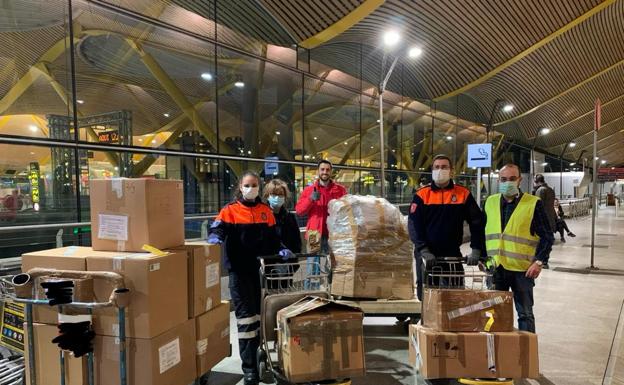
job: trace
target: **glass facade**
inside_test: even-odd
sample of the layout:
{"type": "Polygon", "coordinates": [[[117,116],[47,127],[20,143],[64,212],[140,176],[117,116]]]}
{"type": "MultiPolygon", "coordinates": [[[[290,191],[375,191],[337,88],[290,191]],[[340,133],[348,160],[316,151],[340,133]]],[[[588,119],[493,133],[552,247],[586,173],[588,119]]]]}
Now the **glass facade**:
{"type": "MultiPolygon", "coordinates": [[[[450,107],[411,99],[402,92],[403,84],[417,81],[404,77],[403,63],[397,66],[384,93],[384,154],[380,149],[379,100],[376,86],[383,71],[362,72],[373,63],[383,63],[381,52],[367,52],[360,43],[345,46],[341,62],[326,61],[331,44],[310,50],[298,47],[261,6],[254,2],[134,0],[84,1],[51,0],[36,2],[19,0],[0,3],[0,226],[16,230],[2,231],[1,257],[15,256],[26,250],[54,247],[59,235],[64,244],[89,243],[88,226],[77,225],[65,228],[23,229],[18,226],[89,222],[89,179],[125,176],[183,179],[188,238],[202,236],[207,219],[231,199],[242,171],[255,170],[266,180],[276,177],[284,179],[292,189],[294,198],[314,179],[317,161],[324,158],[335,163],[335,179],[355,194],[380,195],[382,155],[386,169],[386,196],[392,203],[407,204],[419,185],[429,182],[432,154],[445,153],[454,160],[459,180],[476,191],[475,171],[465,168],[465,145],[485,141],[483,126],[454,117],[450,107]]],[[[500,159],[527,162],[523,156],[502,145],[500,159]]]]}

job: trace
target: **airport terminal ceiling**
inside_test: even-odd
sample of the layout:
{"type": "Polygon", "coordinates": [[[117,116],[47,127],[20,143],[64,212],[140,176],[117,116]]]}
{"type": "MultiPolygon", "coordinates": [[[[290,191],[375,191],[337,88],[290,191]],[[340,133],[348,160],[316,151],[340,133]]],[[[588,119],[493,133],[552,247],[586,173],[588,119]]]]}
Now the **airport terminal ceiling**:
{"type": "MultiPolygon", "coordinates": [[[[484,141],[483,124],[487,122],[496,100],[502,99],[516,106],[511,112],[497,112],[493,128],[512,141],[559,154],[570,141],[577,144],[565,153],[569,160],[590,152],[594,99],[599,96],[603,105],[603,126],[599,134],[599,156],[611,165],[624,164],[624,154],[613,145],[623,140],[624,38],[624,6],[621,1],[525,1],[519,2],[469,1],[415,2],[367,0],[265,1],[73,1],[77,100],[80,117],[132,108],[133,145],[145,139],[159,146],[198,122],[183,111],[185,104],[171,95],[176,93],[157,74],[162,70],[202,121],[199,129],[214,148],[222,138],[243,136],[250,113],[261,128],[253,149],[242,149],[260,154],[263,141],[273,143],[275,152],[295,151],[284,158],[304,160],[306,156],[330,156],[341,161],[349,150],[351,141],[359,141],[357,156],[345,165],[373,166],[378,143],[375,133],[376,93],[382,54],[380,38],[384,30],[396,29],[408,44],[422,47],[424,54],[416,61],[403,60],[388,85],[387,125],[414,111],[423,121],[432,114],[459,127],[448,131],[464,141],[484,141]],[[281,66],[249,57],[201,39],[181,38],[178,32],[137,23],[134,19],[97,7],[103,3],[140,13],[175,27],[296,68],[302,61],[314,76],[299,80],[299,73],[285,71],[281,66]],[[257,109],[247,111],[238,82],[259,84],[257,109]],[[270,134],[283,126],[295,130],[291,139],[283,144],[270,134]],[[355,133],[352,126],[360,102],[362,133],[355,133]],[[333,81],[361,91],[357,93],[325,83],[319,87],[321,80],[333,81]],[[215,129],[217,106],[219,110],[219,138],[204,131],[215,129]],[[536,138],[543,127],[552,132],[536,138]],[[303,124],[310,128],[304,133],[296,127],[303,124]]],[[[46,122],[36,122],[49,114],[70,115],[71,110],[66,1],[56,0],[44,2],[17,1],[0,19],[4,51],[2,76],[9,81],[0,81],[0,112],[3,116],[2,132],[9,135],[24,127],[20,120],[32,115],[32,123],[43,130],[28,135],[45,135],[46,122]]]]}

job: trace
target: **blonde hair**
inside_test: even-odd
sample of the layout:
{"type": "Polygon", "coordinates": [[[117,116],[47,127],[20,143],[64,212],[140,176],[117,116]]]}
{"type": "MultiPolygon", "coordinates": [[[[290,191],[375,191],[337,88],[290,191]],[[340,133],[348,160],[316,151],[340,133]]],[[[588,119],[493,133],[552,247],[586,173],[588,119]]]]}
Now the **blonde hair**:
{"type": "Polygon", "coordinates": [[[274,194],[275,191],[281,188],[283,189],[286,200],[290,199],[290,192],[287,184],[283,180],[275,178],[271,180],[265,185],[263,193],[263,200],[266,202],[270,194],[274,194]]]}

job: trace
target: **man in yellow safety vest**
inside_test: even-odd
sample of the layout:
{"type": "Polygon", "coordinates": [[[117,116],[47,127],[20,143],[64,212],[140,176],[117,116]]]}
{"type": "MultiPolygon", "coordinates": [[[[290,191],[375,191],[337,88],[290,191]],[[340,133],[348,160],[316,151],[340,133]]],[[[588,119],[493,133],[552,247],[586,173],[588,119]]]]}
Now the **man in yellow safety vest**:
{"type": "Polygon", "coordinates": [[[512,291],[518,316],[518,329],[535,333],[535,321],[533,313],[533,294],[534,280],[540,275],[543,265],[547,264],[554,239],[543,203],[540,199],[532,195],[523,193],[518,189],[522,179],[519,165],[507,164],[499,171],[499,194],[489,196],[485,204],[484,211],[486,218],[485,238],[487,254],[495,266],[494,281],[495,290],[512,291]]]}

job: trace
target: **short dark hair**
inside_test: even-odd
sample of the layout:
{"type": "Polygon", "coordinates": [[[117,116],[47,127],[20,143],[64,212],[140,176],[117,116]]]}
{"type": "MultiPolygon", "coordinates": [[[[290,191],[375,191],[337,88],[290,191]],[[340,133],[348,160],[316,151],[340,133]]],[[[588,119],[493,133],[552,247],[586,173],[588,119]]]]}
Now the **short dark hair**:
{"type": "Polygon", "coordinates": [[[328,164],[333,170],[333,166],[332,164],[329,160],[323,159],[321,159],[317,164],[317,170],[323,164],[328,164]]]}
{"type": "Polygon", "coordinates": [[[448,156],[444,154],[438,154],[433,158],[432,165],[437,160],[446,160],[448,161],[451,168],[453,167],[452,162],[449,156],[448,156]]]}
{"type": "Polygon", "coordinates": [[[545,183],[545,179],[543,175],[541,174],[536,174],[534,178],[534,180],[538,183],[545,183]]]}
{"type": "Polygon", "coordinates": [[[518,172],[519,176],[521,176],[521,171],[520,167],[516,164],[512,163],[506,163],[501,169],[501,170],[505,168],[516,168],[518,172]]]}

